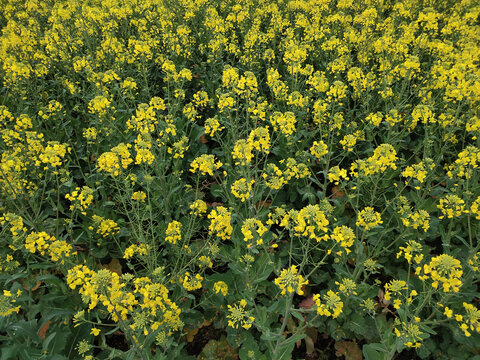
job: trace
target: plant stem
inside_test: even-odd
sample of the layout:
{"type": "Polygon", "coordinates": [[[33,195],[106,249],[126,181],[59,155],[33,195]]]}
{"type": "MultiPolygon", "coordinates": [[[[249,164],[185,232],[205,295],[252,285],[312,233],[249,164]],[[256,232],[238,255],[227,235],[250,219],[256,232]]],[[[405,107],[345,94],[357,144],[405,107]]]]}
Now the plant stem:
{"type": "MultiPolygon", "coordinates": [[[[285,329],[290,313],[292,303],[293,299],[294,293],[292,293],[289,298],[285,311],[284,317],[281,328],[278,335],[279,336],[281,337],[285,329]]],[[[279,347],[283,342],[282,338],[278,339],[274,350],[273,351],[273,355],[276,356],[279,347]]]]}

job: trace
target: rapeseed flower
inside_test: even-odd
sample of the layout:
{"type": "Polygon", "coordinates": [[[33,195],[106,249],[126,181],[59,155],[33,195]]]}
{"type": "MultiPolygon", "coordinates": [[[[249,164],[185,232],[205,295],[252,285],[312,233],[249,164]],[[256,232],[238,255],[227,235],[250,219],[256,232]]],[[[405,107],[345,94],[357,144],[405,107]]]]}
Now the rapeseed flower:
{"type": "Polygon", "coordinates": [[[281,293],[283,295],[287,294],[289,295],[295,293],[295,292],[300,295],[304,295],[304,291],[301,289],[304,285],[308,284],[308,280],[305,280],[302,275],[297,274],[298,270],[295,264],[290,267],[291,268],[283,269],[280,274],[275,280],[275,284],[282,290],[281,293]]]}
{"type": "Polygon", "coordinates": [[[330,317],[330,316],[334,319],[338,317],[342,313],[343,309],[343,303],[338,293],[331,291],[333,290],[329,290],[325,295],[321,296],[317,294],[313,296],[313,300],[317,308],[317,313],[323,316],[330,317]]]}
{"type": "Polygon", "coordinates": [[[249,312],[245,310],[247,304],[246,300],[242,299],[239,303],[232,306],[228,304],[228,312],[227,316],[228,322],[228,326],[229,326],[237,330],[239,326],[247,330],[250,329],[255,319],[249,312]]]}
{"type": "Polygon", "coordinates": [[[380,213],[376,212],[372,207],[366,207],[358,213],[356,224],[356,225],[368,230],[378,225],[384,223],[382,222],[380,213]]]}

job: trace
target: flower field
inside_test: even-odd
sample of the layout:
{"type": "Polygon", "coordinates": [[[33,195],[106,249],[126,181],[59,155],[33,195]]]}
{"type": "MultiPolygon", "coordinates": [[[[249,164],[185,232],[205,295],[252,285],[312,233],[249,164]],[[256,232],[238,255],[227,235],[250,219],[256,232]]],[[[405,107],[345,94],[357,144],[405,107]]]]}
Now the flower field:
{"type": "Polygon", "coordinates": [[[480,359],[480,173],[480,3],[475,0],[144,0],[0,0],[0,360],[17,359],[166,359],[313,360],[480,359]]]}

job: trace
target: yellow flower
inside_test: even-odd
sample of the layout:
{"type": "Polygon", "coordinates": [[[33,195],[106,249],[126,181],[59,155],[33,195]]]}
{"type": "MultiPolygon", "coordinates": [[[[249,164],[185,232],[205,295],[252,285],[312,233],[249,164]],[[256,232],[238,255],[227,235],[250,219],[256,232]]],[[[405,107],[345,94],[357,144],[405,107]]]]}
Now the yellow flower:
{"type": "Polygon", "coordinates": [[[362,227],[366,230],[368,230],[378,225],[384,223],[382,222],[380,213],[376,212],[372,207],[366,207],[358,213],[356,225],[362,227]]]}
{"type": "Polygon", "coordinates": [[[460,315],[456,315],[456,319],[460,324],[460,328],[464,333],[467,337],[471,336],[471,331],[475,331],[480,334],[480,310],[475,307],[474,305],[464,302],[463,305],[466,312],[465,316],[460,315]]]}
{"type": "Polygon", "coordinates": [[[210,257],[203,255],[198,258],[198,264],[200,268],[206,267],[211,268],[212,268],[213,264],[210,258],[210,257]]]}
{"type": "Polygon", "coordinates": [[[246,300],[242,299],[238,304],[234,304],[233,306],[227,305],[229,313],[227,315],[228,322],[228,326],[232,327],[232,328],[236,329],[240,326],[247,330],[251,327],[255,319],[249,312],[245,310],[247,304],[246,300]]]}
{"type": "Polygon", "coordinates": [[[343,303],[338,293],[331,291],[333,290],[328,290],[327,294],[323,295],[323,303],[322,298],[319,294],[313,295],[313,300],[317,308],[317,314],[328,317],[330,316],[335,319],[342,313],[343,307],[343,303]]]}
{"type": "Polygon", "coordinates": [[[195,200],[190,206],[190,210],[191,208],[190,214],[199,215],[206,213],[207,209],[207,205],[205,202],[205,201],[198,199],[199,200],[195,200]]]}
{"type": "Polygon", "coordinates": [[[366,122],[370,123],[375,126],[379,126],[383,118],[383,114],[379,112],[375,113],[372,113],[367,116],[365,120],[365,122],[366,122]]]}
{"type": "MultiPolygon", "coordinates": [[[[397,260],[400,256],[404,255],[403,256],[410,264],[414,253],[418,253],[422,251],[422,245],[419,243],[415,241],[412,240],[407,242],[407,246],[405,247],[399,247],[400,251],[396,254],[397,260]]],[[[423,255],[419,256],[420,255],[416,255],[414,258],[416,264],[420,263],[423,258],[423,255]]]]}
{"type": "Polygon", "coordinates": [[[18,313],[20,309],[20,306],[13,306],[16,301],[16,297],[18,297],[18,295],[12,295],[10,291],[4,290],[2,295],[0,295],[0,316],[5,317],[9,316],[13,313],[18,313]]]}
{"type": "Polygon", "coordinates": [[[248,143],[255,149],[260,152],[264,152],[265,154],[269,154],[269,150],[271,146],[270,141],[270,135],[268,130],[268,126],[266,127],[258,127],[251,131],[248,138],[248,143]]]}
{"type": "Polygon", "coordinates": [[[399,309],[402,303],[403,302],[399,299],[395,299],[393,300],[394,304],[394,307],[395,309],[399,309]]]}
{"type": "Polygon", "coordinates": [[[243,202],[249,198],[252,187],[255,181],[253,180],[249,181],[248,183],[246,179],[242,178],[233,183],[231,187],[232,194],[237,198],[238,198],[243,202]]]}
{"type": "Polygon", "coordinates": [[[473,215],[475,215],[475,218],[478,220],[480,220],[480,195],[472,204],[470,209],[470,213],[473,215]]]}
{"type": "Polygon", "coordinates": [[[334,283],[339,286],[339,291],[345,295],[348,296],[353,295],[357,295],[356,289],[357,285],[352,279],[344,278],[341,283],[337,282],[334,283]]]}
{"type": "Polygon", "coordinates": [[[122,169],[127,169],[128,165],[133,162],[129,149],[130,149],[132,145],[128,144],[121,143],[113,148],[112,148],[110,152],[106,152],[100,155],[98,159],[98,166],[101,171],[104,171],[114,176],[117,176],[121,173],[122,169]]]}
{"type": "Polygon", "coordinates": [[[193,291],[202,288],[202,283],[203,277],[196,273],[194,277],[191,276],[189,272],[186,272],[183,279],[183,287],[188,291],[193,291]]]}
{"type": "Polygon", "coordinates": [[[274,112],[270,119],[270,121],[275,131],[279,130],[287,137],[291,135],[295,132],[295,128],[296,118],[294,112],[287,112],[283,113],[279,112],[274,112]]]}
{"type": "Polygon", "coordinates": [[[10,227],[10,231],[14,239],[16,238],[20,238],[23,234],[27,232],[27,228],[25,227],[24,226],[23,218],[20,216],[13,213],[7,213],[0,217],[0,224],[4,225],[6,223],[11,226],[10,227]]]}
{"type": "Polygon", "coordinates": [[[234,89],[237,85],[239,80],[239,76],[238,69],[235,68],[230,66],[231,65],[226,65],[223,71],[222,78],[222,84],[225,88],[234,89]]]}
{"type": "Polygon", "coordinates": [[[93,143],[96,139],[99,132],[96,128],[92,127],[91,127],[83,130],[83,137],[90,142],[92,142],[93,143]]]}
{"type": "Polygon", "coordinates": [[[47,252],[50,257],[52,261],[56,262],[60,260],[63,265],[65,257],[70,257],[73,249],[72,245],[63,240],[58,240],[53,236],[51,236],[44,232],[32,232],[26,237],[25,242],[25,248],[32,253],[39,252],[42,256],[47,252]]]}
{"type": "Polygon", "coordinates": [[[445,307],[444,314],[445,316],[446,314],[447,318],[452,318],[453,314],[453,310],[449,309],[451,308],[445,307]]]}
{"type": "Polygon", "coordinates": [[[321,211],[319,205],[317,204],[315,205],[308,205],[297,212],[292,212],[290,215],[292,219],[293,223],[293,227],[296,236],[306,237],[320,241],[324,238],[324,234],[327,230],[327,226],[329,223],[323,211],[321,211]]]}
{"type": "Polygon", "coordinates": [[[263,243],[262,235],[267,231],[267,228],[263,225],[261,221],[253,218],[249,218],[244,221],[242,225],[241,231],[244,236],[244,241],[248,243],[247,246],[249,248],[255,244],[258,245],[264,244],[263,243]],[[255,239],[255,243],[251,240],[255,239]]]}
{"type": "Polygon", "coordinates": [[[385,297],[384,295],[385,300],[389,300],[391,299],[391,295],[401,295],[402,291],[408,289],[406,282],[402,280],[391,280],[389,283],[385,284],[385,297]]]}
{"type": "Polygon", "coordinates": [[[275,284],[282,290],[281,294],[284,295],[287,293],[289,295],[296,292],[300,295],[305,295],[302,289],[303,285],[308,284],[308,280],[304,280],[302,275],[297,274],[298,271],[296,265],[292,265],[289,269],[283,269],[280,274],[275,280],[275,284]]]}
{"type": "Polygon", "coordinates": [[[356,143],[357,139],[357,137],[356,136],[352,134],[347,134],[349,135],[345,135],[343,139],[340,141],[340,145],[341,143],[343,149],[349,151],[349,152],[353,151],[353,149],[356,143]]]}
{"type": "Polygon", "coordinates": [[[169,154],[173,154],[173,159],[178,159],[178,158],[182,159],[184,158],[184,154],[189,148],[188,141],[189,141],[188,137],[184,136],[182,136],[180,140],[172,144],[172,147],[168,147],[168,150],[167,148],[169,154]]]}
{"type": "Polygon", "coordinates": [[[150,248],[147,244],[143,244],[135,245],[137,244],[133,244],[129,246],[129,247],[125,249],[123,258],[125,259],[129,259],[133,257],[135,255],[146,255],[148,251],[150,248]]]}
{"type": "Polygon", "coordinates": [[[49,141],[47,147],[45,147],[43,151],[39,156],[39,160],[45,164],[44,170],[47,170],[49,165],[54,168],[62,165],[62,161],[66,154],[71,152],[71,148],[66,144],[62,144],[56,141],[49,141]]]}
{"type": "Polygon", "coordinates": [[[344,178],[345,180],[349,180],[349,178],[345,169],[342,169],[338,166],[334,166],[329,170],[328,177],[329,181],[335,183],[335,185],[338,185],[341,178],[344,178]]]}
{"type": "MultiPolygon", "coordinates": [[[[402,338],[403,342],[405,346],[414,348],[418,348],[422,345],[421,341],[423,340],[421,336],[424,333],[420,331],[420,327],[414,323],[408,323],[402,322],[398,325],[402,326],[399,328],[401,329],[395,328],[395,332],[398,338],[402,338]]],[[[416,318],[414,322],[418,322],[416,318]]]]}
{"type": "Polygon", "coordinates": [[[320,158],[328,153],[328,148],[326,144],[322,141],[319,142],[315,141],[314,141],[312,146],[310,149],[311,154],[317,158],[320,158]]]}
{"type": "Polygon", "coordinates": [[[78,187],[70,194],[65,195],[65,198],[71,202],[70,210],[72,211],[76,209],[80,210],[83,215],[87,215],[85,211],[92,203],[94,198],[93,195],[94,193],[92,189],[87,186],[83,186],[81,189],[78,187]]]}
{"type": "Polygon", "coordinates": [[[166,241],[176,245],[177,241],[181,240],[181,230],[182,224],[179,222],[174,220],[168,224],[165,234],[166,235],[165,240],[166,241]]]}
{"type": "Polygon", "coordinates": [[[338,227],[338,226],[334,228],[333,233],[332,235],[329,235],[329,239],[330,238],[334,240],[338,243],[339,243],[341,247],[345,249],[346,254],[349,254],[351,252],[350,247],[354,244],[355,236],[353,229],[343,225],[344,226],[338,227]]]}
{"type": "Polygon", "coordinates": [[[96,328],[92,328],[90,334],[94,334],[92,335],[97,336],[100,334],[100,329],[96,328]]]}
{"type": "Polygon", "coordinates": [[[142,191],[138,191],[133,193],[131,199],[135,201],[144,202],[145,202],[146,197],[146,193],[142,191]]]}
{"type": "Polygon", "coordinates": [[[141,164],[146,163],[150,165],[152,164],[155,159],[154,155],[151,151],[152,144],[151,141],[146,138],[142,137],[142,135],[138,135],[134,142],[135,144],[136,155],[135,160],[135,164],[141,164]]]}
{"type": "Polygon", "coordinates": [[[419,210],[412,213],[408,214],[406,218],[402,216],[402,221],[405,226],[415,228],[413,229],[423,228],[424,232],[427,232],[430,227],[430,215],[424,210],[419,210]]]}
{"type": "Polygon", "coordinates": [[[474,272],[478,272],[480,268],[480,251],[476,253],[472,255],[472,256],[468,261],[468,263],[471,267],[474,272]]]}
{"type": "MultiPolygon", "coordinates": [[[[424,161],[420,162],[420,163],[409,166],[402,172],[402,176],[406,178],[413,178],[417,179],[420,183],[423,183],[427,175],[429,170],[433,170],[434,166],[433,160],[429,158],[425,158],[424,161]]],[[[408,183],[407,179],[404,183],[408,183]]]]}
{"type": "Polygon", "coordinates": [[[225,207],[221,206],[217,206],[216,208],[212,210],[208,217],[211,221],[209,228],[209,233],[214,234],[220,238],[224,240],[228,240],[233,230],[231,223],[231,214],[225,207]]]}
{"type": "Polygon", "coordinates": [[[461,263],[460,261],[447,254],[443,254],[433,258],[424,271],[426,275],[429,273],[433,281],[432,286],[436,289],[440,283],[441,284],[444,292],[450,292],[448,291],[458,292],[462,284],[461,277],[463,273],[461,263]]]}
{"type": "Polygon", "coordinates": [[[351,165],[358,167],[358,172],[353,176],[367,176],[377,174],[384,171],[388,168],[395,170],[397,167],[395,162],[398,160],[397,154],[395,150],[392,145],[388,144],[381,144],[374,150],[374,154],[370,157],[365,160],[358,160],[351,165]]]}
{"type": "Polygon", "coordinates": [[[441,211],[443,215],[438,218],[443,219],[446,215],[448,219],[460,216],[464,213],[468,213],[468,210],[465,209],[465,202],[460,198],[456,195],[448,195],[444,197],[446,198],[441,199],[439,204],[437,206],[441,211]]]}
{"type": "Polygon", "coordinates": [[[218,105],[217,105],[219,109],[220,113],[222,113],[226,111],[224,110],[229,110],[233,108],[235,104],[235,102],[234,98],[227,93],[226,94],[222,94],[219,96],[218,105]]]}
{"type": "Polygon", "coordinates": [[[217,131],[218,132],[219,132],[226,128],[222,126],[221,125],[218,120],[217,116],[213,117],[215,118],[210,118],[205,121],[205,133],[210,136],[213,137],[217,131]]]}
{"type": "Polygon", "coordinates": [[[228,292],[228,287],[226,283],[222,281],[218,281],[214,283],[214,290],[216,294],[220,293],[224,296],[226,296],[228,292]]]}
{"type": "Polygon", "coordinates": [[[284,175],[286,181],[290,181],[292,178],[301,179],[305,178],[311,175],[310,171],[307,165],[302,163],[298,163],[294,158],[287,158],[286,160],[284,159],[280,160],[279,163],[285,166],[284,175]]]}
{"type": "Polygon", "coordinates": [[[209,175],[213,176],[213,171],[219,169],[222,165],[221,161],[215,162],[214,155],[203,154],[192,161],[190,165],[191,167],[190,171],[193,173],[199,172],[203,175],[209,174],[209,175]]]}
{"type": "MultiPolygon", "coordinates": [[[[119,232],[120,228],[116,222],[110,219],[106,219],[102,217],[97,215],[93,215],[92,219],[93,219],[97,234],[98,234],[105,238],[116,234],[119,232]]],[[[90,226],[89,229],[92,230],[94,229],[94,226],[90,226]]]]}
{"type": "Polygon", "coordinates": [[[251,161],[253,157],[254,156],[252,152],[254,147],[253,148],[253,144],[249,141],[244,139],[240,139],[235,143],[234,148],[232,154],[233,159],[238,161],[235,161],[235,165],[245,165],[250,164],[251,161]]]}
{"type": "Polygon", "coordinates": [[[100,95],[94,98],[89,102],[88,107],[90,113],[98,115],[98,116],[102,117],[106,116],[107,112],[109,108],[114,109],[113,107],[110,107],[111,102],[107,97],[100,95]]]}
{"type": "Polygon", "coordinates": [[[469,179],[473,176],[474,172],[478,167],[480,163],[480,149],[476,147],[472,146],[466,146],[466,148],[459,153],[456,161],[452,165],[448,166],[449,172],[448,170],[447,175],[451,178],[456,177],[469,179]]]}

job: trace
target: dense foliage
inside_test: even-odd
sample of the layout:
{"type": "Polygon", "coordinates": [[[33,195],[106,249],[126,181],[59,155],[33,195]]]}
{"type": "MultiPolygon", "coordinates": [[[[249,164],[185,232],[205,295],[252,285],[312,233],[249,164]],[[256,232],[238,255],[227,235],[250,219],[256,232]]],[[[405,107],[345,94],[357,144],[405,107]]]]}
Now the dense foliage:
{"type": "Polygon", "coordinates": [[[0,359],[250,359],[331,358],[335,353],[348,359],[480,359],[479,271],[480,193],[478,166],[480,162],[480,4],[474,0],[291,0],[216,1],[212,0],[0,0],[0,226],[0,359]]]}

